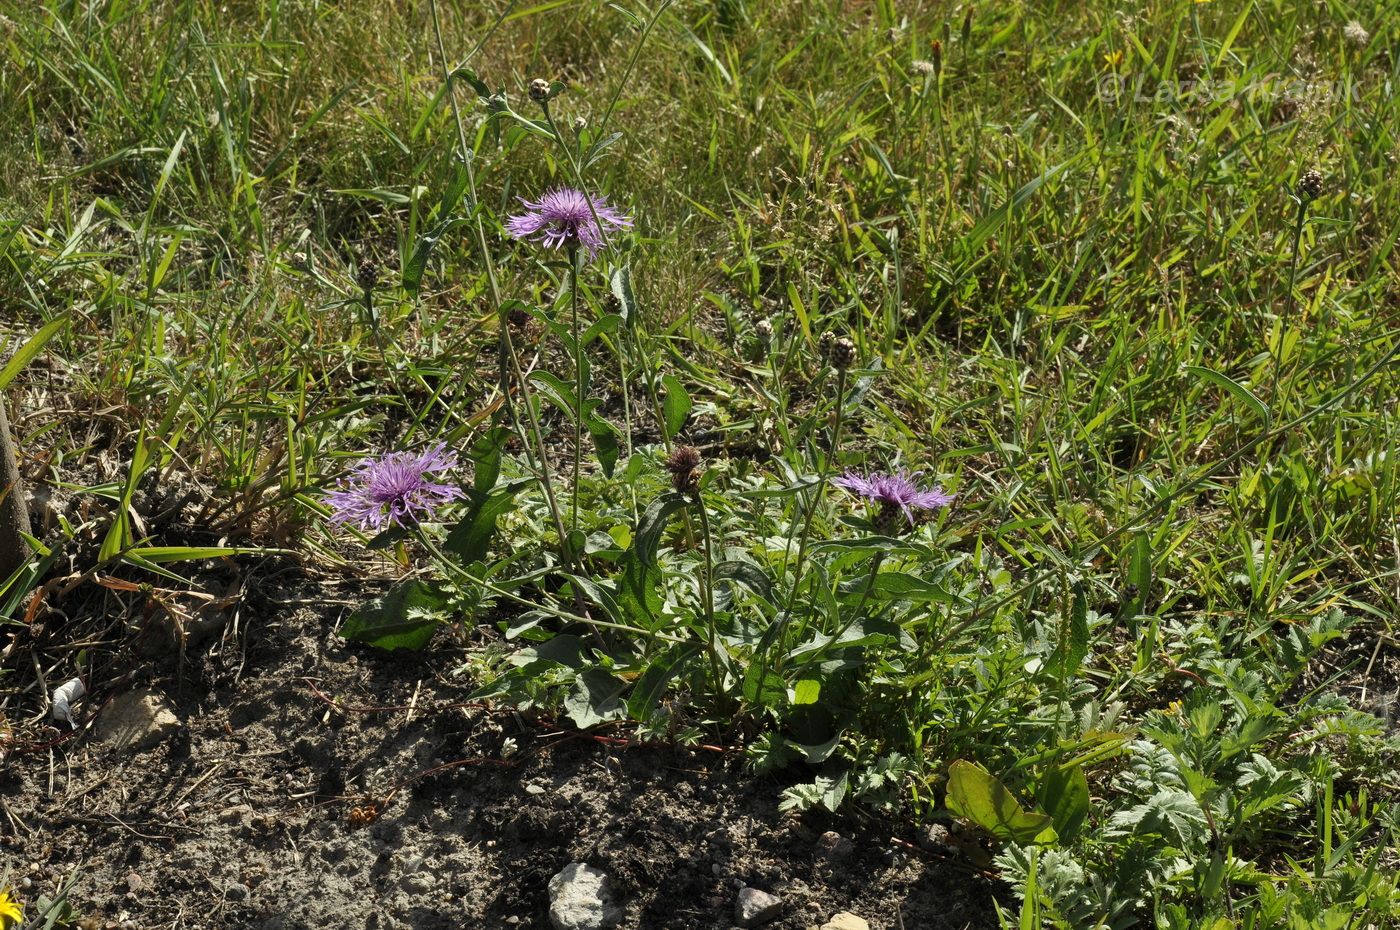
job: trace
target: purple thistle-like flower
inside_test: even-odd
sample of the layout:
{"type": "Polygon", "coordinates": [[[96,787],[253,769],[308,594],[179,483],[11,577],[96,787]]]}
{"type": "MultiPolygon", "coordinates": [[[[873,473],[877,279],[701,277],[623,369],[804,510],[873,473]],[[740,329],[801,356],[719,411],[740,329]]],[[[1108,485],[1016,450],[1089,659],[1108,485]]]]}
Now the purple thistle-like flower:
{"type": "Polygon", "coordinates": [[[330,520],[335,524],[353,524],[366,531],[380,531],[391,525],[408,526],[431,516],[438,506],[466,496],[460,488],[430,481],[429,476],[454,469],[457,464],[457,456],[441,443],[420,452],[394,452],[363,459],[352,468],[350,477],[342,482],[339,488],[326,494],[324,500],[333,510],[330,520]]]}
{"type": "Polygon", "coordinates": [[[879,505],[883,513],[901,510],[911,525],[914,521],[914,509],[935,510],[952,502],[953,496],[944,492],[941,488],[922,488],[916,484],[918,473],[911,475],[905,470],[895,474],[871,473],[864,475],[849,471],[841,477],[834,480],[833,484],[879,505]]]}
{"type": "Polygon", "coordinates": [[[581,191],[566,187],[559,187],[547,192],[536,202],[520,199],[527,212],[508,217],[505,230],[517,239],[538,241],[551,248],[583,246],[592,259],[605,244],[607,234],[632,225],[632,220],[618,209],[608,204],[605,196],[590,197],[581,191]]]}

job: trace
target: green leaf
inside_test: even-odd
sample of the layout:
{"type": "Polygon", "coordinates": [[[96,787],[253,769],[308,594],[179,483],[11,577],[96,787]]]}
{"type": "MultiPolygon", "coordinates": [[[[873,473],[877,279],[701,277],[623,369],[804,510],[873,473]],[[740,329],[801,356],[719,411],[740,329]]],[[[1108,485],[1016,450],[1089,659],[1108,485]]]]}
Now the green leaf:
{"type": "Polygon", "coordinates": [[[1001,782],[980,766],[959,759],[950,765],[946,800],[948,808],[999,839],[1025,845],[1033,843],[1040,844],[1054,841],[1055,833],[1051,816],[1025,811],[1001,782]]]}
{"type": "Polygon", "coordinates": [[[872,595],[879,598],[917,602],[957,603],[958,599],[941,586],[911,574],[893,571],[887,571],[876,574],[872,587],[868,574],[843,587],[841,593],[844,599],[858,598],[870,586],[872,595]]]}
{"type": "Polygon", "coordinates": [[[750,705],[764,707],[779,707],[786,701],[786,688],[783,679],[768,669],[760,662],[753,662],[746,668],[742,683],[742,690],[745,701],[750,705]]]}
{"type": "Polygon", "coordinates": [[[627,552],[621,561],[622,571],[614,582],[613,597],[623,616],[631,623],[649,629],[654,627],[663,605],[663,600],[658,589],[660,574],[653,562],[649,565],[635,549],[627,552]]]}
{"type": "Polygon", "coordinates": [[[124,553],[127,557],[137,558],[156,564],[172,562],[211,559],[248,554],[253,555],[263,555],[281,553],[289,550],[272,549],[253,547],[208,547],[158,546],[133,548],[124,553]]]}
{"type": "Polygon", "coordinates": [[[1221,373],[1205,367],[1197,366],[1184,366],[1184,371],[1222,388],[1242,402],[1252,410],[1260,420],[1266,431],[1271,422],[1271,413],[1268,407],[1255,395],[1241,384],[1221,373]]]}
{"type": "Polygon", "coordinates": [[[450,532],[444,545],[446,550],[455,555],[465,564],[486,560],[499,517],[514,509],[516,494],[530,483],[530,479],[521,479],[507,484],[487,495],[475,490],[468,492],[468,498],[472,503],[468,513],[450,532]]]}
{"type": "Polygon", "coordinates": [[[751,562],[739,560],[726,560],[715,566],[715,580],[727,580],[742,584],[770,604],[775,604],[771,580],[761,567],[751,562]]]}
{"type": "Polygon", "coordinates": [[[638,721],[647,721],[657,707],[671,682],[683,670],[686,663],[699,653],[700,647],[698,643],[680,643],[674,645],[652,661],[636,682],[627,699],[627,711],[629,716],[638,721]]]}
{"type": "Polygon", "coordinates": [[[814,679],[803,679],[796,682],[792,703],[796,705],[815,704],[819,698],[821,687],[821,681],[814,679]]]}
{"type": "Polygon", "coordinates": [[[598,414],[597,410],[602,404],[601,400],[595,399],[588,402],[584,424],[589,433],[605,475],[609,478],[613,476],[620,453],[620,442],[617,428],[598,414]]]}
{"type": "Polygon", "coordinates": [[[634,549],[644,565],[653,566],[657,564],[657,553],[661,539],[671,515],[686,506],[687,500],[683,495],[670,493],[659,498],[650,505],[643,515],[635,534],[634,549]]]}
{"type": "Polygon", "coordinates": [[[576,677],[574,687],[563,701],[566,714],[581,730],[625,716],[625,707],[620,697],[627,684],[599,668],[590,668],[576,677]]]}
{"type": "Polygon", "coordinates": [[[1052,818],[1056,832],[1061,842],[1068,843],[1076,836],[1087,819],[1090,809],[1090,799],[1087,779],[1081,766],[1071,765],[1052,768],[1042,777],[1038,798],[1041,808],[1052,818]]]}
{"type": "Polygon", "coordinates": [[[103,541],[98,555],[99,561],[105,562],[113,558],[133,543],[130,530],[130,510],[132,498],[147,465],[149,448],[146,441],[145,429],[143,425],[139,435],[122,495],[118,504],[116,516],[103,541]]]}
{"type": "Polygon", "coordinates": [[[663,404],[663,414],[668,437],[674,437],[678,435],[693,405],[692,400],[681,381],[675,375],[667,374],[661,379],[666,392],[663,404]]]}
{"type": "Polygon", "coordinates": [[[610,288],[613,295],[619,302],[622,321],[629,328],[634,327],[638,321],[636,302],[631,282],[630,267],[625,265],[614,270],[610,279],[610,288]]]}
{"type": "Polygon", "coordinates": [[[396,585],[387,595],[367,602],[348,617],[339,630],[340,635],[350,640],[365,643],[381,649],[419,649],[427,644],[446,615],[449,600],[441,590],[420,580],[412,580],[396,585]]]}
{"type": "Polygon", "coordinates": [[[484,493],[492,489],[499,477],[503,450],[513,434],[511,430],[501,425],[495,425],[480,437],[471,447],[469,457],[474,464],[473,488],[478,491],[484,493]]]}
{"type": "Polygon", "coordinates": [[[450,217],[435,224],[428,232],[421,236],[410,259],[404,266],[401,278],[404,289],[412,293],[416,293],[420,289],[427,263],[436,247],[442,238],[467,221],[461,217],[450,217]]]}
{"type": "Polygon", "coordinates": [[[1081,585],[1076,584],[1068,617],[1063,618],[1059,640],[1056,646],[1054,671],[1059,682],[1066,682],[1077,674],[1089,651],[1090,633],[1087,618],[1087,600],[1081,585]]]}
{"type": "Polygon", "coordinates": [[[449,74],[449,83],[453,80],[459,80],[467,82],[480,97],[490,97],[489,87],[484,83],[473,69],[465,67],[459,67],[449,74]]]}
{"type": "Polygon", "coordinates": [[[0,390],[5,389],[19,374],[69,322],[68,314],[64,313],[45,325],[18,349],[13,356],[0,372],[0,390]]]}

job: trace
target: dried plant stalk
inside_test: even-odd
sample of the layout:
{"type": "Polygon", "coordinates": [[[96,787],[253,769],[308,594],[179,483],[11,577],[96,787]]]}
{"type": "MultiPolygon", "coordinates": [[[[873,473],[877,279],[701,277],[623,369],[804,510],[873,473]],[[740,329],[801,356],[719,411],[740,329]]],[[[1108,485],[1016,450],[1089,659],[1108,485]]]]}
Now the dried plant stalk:
{"type": "Polygon", "coordinates": [[[30,532],[27,503],[19,473],[16,453],[10,430],[4,398],[0,394],[0,583],[2,583],[27,560],[29,549],[22,535],[30,532]]]}

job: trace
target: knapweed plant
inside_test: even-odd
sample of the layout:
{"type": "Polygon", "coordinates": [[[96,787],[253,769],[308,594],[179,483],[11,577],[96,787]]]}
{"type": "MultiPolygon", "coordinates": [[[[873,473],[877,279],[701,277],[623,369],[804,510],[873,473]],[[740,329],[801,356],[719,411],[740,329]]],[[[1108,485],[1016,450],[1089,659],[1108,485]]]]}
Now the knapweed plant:
{"type": "Polygon", "coordinates": [[[908,470],[880,471],[881,450],[843,451],[843,439],[867,413],[864,402],[879,371],[861,368],[855,339],[830,333],[808,340],[804,367],[818,401],[784,426],[800,440],[767,469],[702,446],[693,401],[679,377],[662,373],[647,311],[635,294],[626,256],[645,217],[633,217],[619,192],[604,193],[587,177],[615,139],[580,123],[567,135],[555,119],[563,85],[535,79],[527,93],[540,118],[523,116],[500,94],[478,87],[492,123],[521,126],[551,143],[567,178],[520,197],[499,228],[519,245],[490,277],[512,283],[498,292],[501,402],[491,424],[415,449],[388,450],[356,463],[324,497],[332,523],[359,531],[372,548],[393,548],[404,566],[426,557],[436,570],[414,574],[354,614],[343,627],[344,635],[386,647],[422,647],[445,624],[468,638],[479,625],[496,630],[497,638],[468,665],[481,695],[563,709],[580,727],[629,717],[653,732],[765,735],[760,754],[772,763],[797,752],[816,764],[833,757],[849,727],[871,723],[870,695],[896,656],[916,654],[949,628],[965,582],[939,545],[941,515],[953,496],[908,470]],[[607,414],[592,372],[612,365],[624,404],[621,427],[607,414]],[[544,365],[527,362],[519,342],[537,326],[544,365]],[[566,360],[567,371],[550,371],[554,359],[566,360]]]}

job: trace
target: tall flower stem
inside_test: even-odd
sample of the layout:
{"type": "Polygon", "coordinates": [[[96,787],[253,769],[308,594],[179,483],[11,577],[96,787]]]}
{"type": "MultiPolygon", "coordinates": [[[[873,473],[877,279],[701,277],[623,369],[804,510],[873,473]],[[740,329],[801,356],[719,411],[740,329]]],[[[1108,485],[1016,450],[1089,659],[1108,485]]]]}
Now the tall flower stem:
{"type": "Polygon", "coordinates": [[[1286,341],[1291,323],[1296,310],[1296,296],[1295,287],[1302,235],[1306,224],[1308,205],[1307,199],[1298,197],[1298,206],[1293,234],[1287,297],[1284,314],[1281,321],[1273,374],[1270,385],[1269,404],[1272,405],[1282,380],[1286,341]]]}
{"type": "Polygon", "coordinates": [[[16,452],[12,441],[3,393],[0,393],[0,586],[27,562],[28,547],[23,535],[30,533],[27,503],[18,468],[16,452]]]}
{"type": "Polygon", "coordinates": [[[712,534],[706,508],[697,489],[694,496],[694,509],[698,512],[704,544],[706,566],[703,589],[703,601],[709,641],[709,652],[716,697],[721,699],[724,694],[724,679],[719,657],[717,627],[714,609],[714,573],[715,563],[712,534]]]}
{"type": "Polygon", "coordinates": [[[586,415],[585,361],[579,310],[579,249],[576,241],[569,245],[571,321],[574,346],[576,410],[574,420],[574,433],[571,529],[576,532],[578,528],[580,478],[583,437],[583,421],[586,415]]]}
{"type": "Polygon", "coordinates": [[[796,592],[803,568],[813,520],[823,498],[827,481],[830,476],[833,462],[839,461],[839,456],[847,377],[847,368],[837,368],[837,385],[835,400],[834,420],[830,453],[821,460],[818,472],[818,481],[813,493],[813,497],[806,511],[802,528],[798,540],[798,554],[793,567],[794,581],[789,597],[789,608],[796,592]]]}

